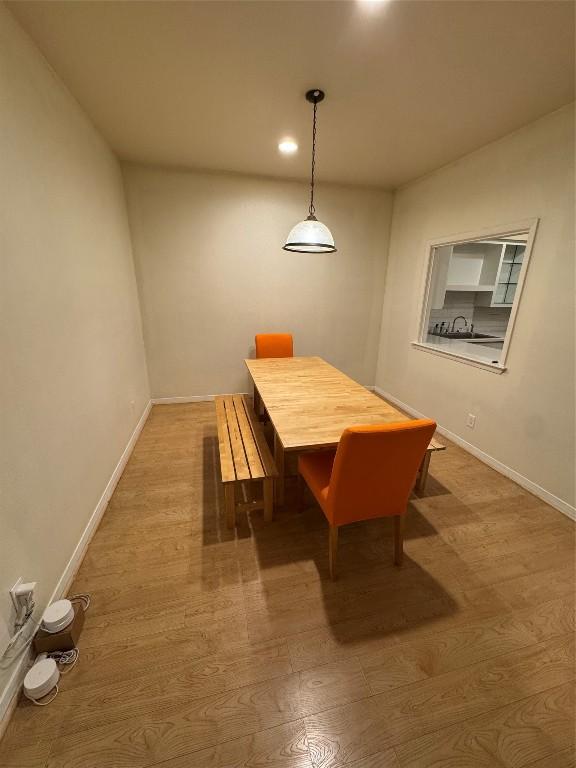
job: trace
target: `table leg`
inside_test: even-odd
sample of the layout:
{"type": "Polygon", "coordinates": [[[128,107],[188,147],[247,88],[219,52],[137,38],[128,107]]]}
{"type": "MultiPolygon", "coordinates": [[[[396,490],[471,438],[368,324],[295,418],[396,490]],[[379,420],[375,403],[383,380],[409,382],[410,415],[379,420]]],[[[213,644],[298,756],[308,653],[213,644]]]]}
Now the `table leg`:
{"type": "Polygon", "coordinates": [[[427,451],[422,461],[419,472],[418,478],[416,484],[416,489],[420,491],[424,490],[428,474],[429,467],[431,455],[431,451],[427,451]]]}
{"type": "Polygon", "coordinates": [[[253,396],[253,408],[257,418],[259,418],[261,409],[261,401],[259,393],[254,385],[253,396]]]}
{"type": "Polygon", "coordinates": [[[275,491],[276,503],[280,505],[284,503],[285,468],[285,461],[284,450],[276,432],[274,434],[274,459],[278,473],[278,477],[275,482],[275,491]]]}

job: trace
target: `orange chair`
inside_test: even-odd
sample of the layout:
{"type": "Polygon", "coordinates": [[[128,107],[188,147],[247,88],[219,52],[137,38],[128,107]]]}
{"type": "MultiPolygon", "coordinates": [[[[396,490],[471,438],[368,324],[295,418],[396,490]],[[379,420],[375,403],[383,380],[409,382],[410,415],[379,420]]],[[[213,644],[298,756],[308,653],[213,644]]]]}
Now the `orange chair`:
{"type": "Polygon", "coordinates": [[[293,356],[293,338],[291,334],[283,334],[258,334],[255,336],[256,358],[284,358],[293,356]]]}
{"type": "Polygon", "coordinates": [[[436,427],[435,421],[422,419],[391,424],[350,427],[343,432],[336,451],[322,451],[303,454],[299,457],[298,469],[321,507],[330,525],[329,540],[330,576],[335,579],[338,535],[339,525],[385,516],[394,516],[394,563],[401,566],[403,554],[403,517],[418,471],[436,427]]]}

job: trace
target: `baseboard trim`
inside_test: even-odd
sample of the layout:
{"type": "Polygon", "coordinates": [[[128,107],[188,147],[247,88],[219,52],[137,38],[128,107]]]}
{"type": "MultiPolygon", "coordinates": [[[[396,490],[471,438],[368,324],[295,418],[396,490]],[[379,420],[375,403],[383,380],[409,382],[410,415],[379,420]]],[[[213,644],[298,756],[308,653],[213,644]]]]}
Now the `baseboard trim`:
{"type": "MultiPolygon", "coordinates": [[[[551,506],[576,522],[576,508],[566,502],[511,468],[444,427],[437,425],[437,431],[492,468],[499,472],[544,501],[551,506]]],[[[379,387],[374,387],[374,392],[414,417],[422,418],[426,416],[379,387]]]]}
{"type": "MultiPolygon", "coordinates": [[[[204,402],[213,401],[215,397],[220,395],[239,394],[250,396],[252,394],[248,392],[236,392],[232,393],[219,393],[219,395],[212,394],[210,395],[184,396],[164,397],[152,398],[151,403],[154,405],[165,405],[183,403],[204,402]]],[[[364,387],[370,391],[375,391],[375,386],[367,385],[369,386],[364,387]]]]}
{"type": "Polygon", "coordinates": [[[210,401],[214,399],[214,395],[205,395],[201,396],[192,396],[170,397],[153,398],[151,401],[152,405],[162,405],[183,403],[202,402],[210,401]]]}
{"type": "MultiPolygon", "coordinates": [[[[9,724],[11,718],[16,708],[18,701],[19,685],[16,692],[12,694],[8,702],[5,710],[3,716],[0,717],[0,743],[4,735],[9,724]]],[[[26,675],[23,673],[23,677],[26,675]]]]}
{"type": "MultiPolygon", "coordinates": [[[[64,596],[71,585],[84,557],[89,544],[101,520],[116,486],[128,461],[139,436],[149,415],[153,402],[149,400],[93,512],[80,539],[61,576],[47,604],[64,596]]],[[[22,682],[31,662],[30,654],[26,651],[16,663],[13,672],[0,696],[0,740],[5,731],[16,705],[22,682]]]]}
{"type": "Polygon", "coordinates": [[[59,581],[49,602],[65,594],[71,585],[78,569],[81,564],[89,544],[100,522],[118,482],[127,463],[150,412],[152,404],[150,399],[145,407],[139,420],[104,490],[72,555],[59,581]]]}
{"type": "MultiPolygon", "coordinates": [[[[168,397],[152,398],[151,403],[154,405],[182,404],[186,403],[205,402],[213,401],[217,395],[211,394],[213,395],[186,396],[168,397]]],[[[240,394],[247,395],[250,393],[222,393],[220,394],[240,394]]]]}

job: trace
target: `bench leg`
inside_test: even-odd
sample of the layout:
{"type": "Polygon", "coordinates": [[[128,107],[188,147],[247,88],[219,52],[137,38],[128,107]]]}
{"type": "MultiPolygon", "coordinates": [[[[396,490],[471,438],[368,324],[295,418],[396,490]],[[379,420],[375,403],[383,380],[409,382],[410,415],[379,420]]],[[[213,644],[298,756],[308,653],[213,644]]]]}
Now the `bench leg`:
{"type": "Polygon", "coordinates": [[[227,526],[230,530],[235,527],[235,483],[229,482],[224,485],[225,502],[226,518],[227,526]]]}
{"type": "Polygon", "coordinates": [[[276,432],[274,435],[274,458],[278,474],[275,484],[275,491],[276,503],[280,505],[284,504],[284,492],[285,470],[284,450],[276,432]]]}
{"type": "Polygon", "coordinates": [[[264,510],[264,520],[270,523],[273,519],[274,487],[274,482],[272,478],[265,478],[263,482],[264,510]]]}
{"type": "Polygon", "coordinates": [[[416,489],[420,491],[424,490],[427,480],[430,461],[431,456],[431,452],[427,451],[422,461],[419,472],[418,478],[416,484],[416,489]]]}
{"type": "Polygon", "coordinates": [[[403,561],[403,539],[404,519],[404,515],[394,515],[394,564],[397,566],[401,566],[403,561]]]}

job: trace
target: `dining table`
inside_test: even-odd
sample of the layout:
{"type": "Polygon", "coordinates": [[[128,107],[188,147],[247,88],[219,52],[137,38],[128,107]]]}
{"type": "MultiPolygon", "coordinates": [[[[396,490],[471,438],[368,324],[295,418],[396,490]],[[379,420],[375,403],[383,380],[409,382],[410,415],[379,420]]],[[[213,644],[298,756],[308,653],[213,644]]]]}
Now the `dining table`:
{"type": "MultiPolygon", "coordinates": [[[[343,432],[348,427],[360,425],[396,423],[412,418],[366,388],[320,357],[300,357],[248,359],[245,362],[254,385],[254,407],[258,414],[260,401],[267,412],[274,431],[274,460],[279,474],[275,484],[275,496],[277,504],[282,504],[284,500],[286,453],[336,448],[343,432]]],[[[445,449],[443,445],[433,439],[425,455],[419,473],[417,485],[422,489],[426,481],[431,452],[445,449]]]]}

